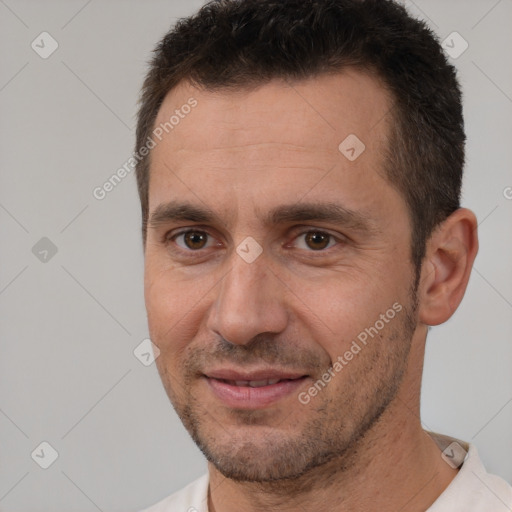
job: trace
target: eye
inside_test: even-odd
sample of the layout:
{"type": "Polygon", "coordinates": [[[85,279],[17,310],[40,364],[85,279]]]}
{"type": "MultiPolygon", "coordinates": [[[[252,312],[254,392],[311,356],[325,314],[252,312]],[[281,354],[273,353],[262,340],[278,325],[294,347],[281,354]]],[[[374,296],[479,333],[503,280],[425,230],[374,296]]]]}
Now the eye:
{"type": "Polygon", "coordinates": [[[176,234],[168,238],[169,241],[174,241],[181,248],[185,250],[196,251],[207,248],[214,245],[212,240],[208,246],[210,235],[204,231],[196,230],[187,230],[176,234]]]}
{"type": "Polygon", "coordinates": [[[328,233],[322,231],[314,230],[310,230],[297,236],[296,240],[297,240],[296,244],[295,244],[297,248],[316,251],[321,251],[329,248],[337,244],[337,242],[334,236],[328,233]]]}

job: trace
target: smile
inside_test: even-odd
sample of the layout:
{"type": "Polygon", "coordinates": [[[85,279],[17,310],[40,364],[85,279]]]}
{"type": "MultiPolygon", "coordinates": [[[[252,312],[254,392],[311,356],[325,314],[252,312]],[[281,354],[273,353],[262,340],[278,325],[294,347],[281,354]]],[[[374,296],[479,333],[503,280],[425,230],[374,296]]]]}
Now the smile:
{"type": "Polygon", "coordinates": [[[310,377],[305,375],[265,376],[259,376],[251,378],[241,378],[243,375],[236,375],[237,378],[227,378],[234,377],[227,372],[212,372],[208,375],[204,376],[210,392],[224,405],[230,408],[237,409],[261,409],[271,406],[295,393],[304,385],[304,381],[310,377]]]}

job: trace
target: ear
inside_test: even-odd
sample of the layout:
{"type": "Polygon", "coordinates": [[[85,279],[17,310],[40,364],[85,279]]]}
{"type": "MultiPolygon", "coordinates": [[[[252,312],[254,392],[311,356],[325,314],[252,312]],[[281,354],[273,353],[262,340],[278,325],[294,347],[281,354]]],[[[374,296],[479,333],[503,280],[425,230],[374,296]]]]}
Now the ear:
{"type": "Polygon", "coordinates": [[[421,277],[418,291],[419,307],[419,321],[427,325],[438,325],[448,320],[453,314],[459,305],[465,292],[469,279],[471,271],[478,249],[477,220],[472,211],[461,207],[453,213],[434,231],[427,244],[425,257],[422,264],[421,277]]]}

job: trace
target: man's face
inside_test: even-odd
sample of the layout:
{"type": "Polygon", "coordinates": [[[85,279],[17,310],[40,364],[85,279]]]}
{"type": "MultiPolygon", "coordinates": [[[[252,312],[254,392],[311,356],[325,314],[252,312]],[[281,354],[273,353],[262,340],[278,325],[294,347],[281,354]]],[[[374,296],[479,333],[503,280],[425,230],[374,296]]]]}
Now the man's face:
{"type": "Polygon", "coordinates": [[[353,70],[335,76],[324,76],[292,85],[276,81],[252,91],[204,92],[184,83],[167,95],[154,127],[169,120],[179,110],[180,118],[152,151],[149,197],[149,220],[145,260],[145,293],[151,339],[162,351],[156,363],[168,395],[187,429],[208,458],[225,475],[234,479],[262,481],[296,476],[347,452],[376,421],[401,388],[416,320],[412,286],[414,270],[410,261],[410,221],[404,200],[383,176],[383,160],[390,100],[376,80],[353,70]],[[353,133],[366,147],[362,154],[352,135],[340,150],[338,145],[353,133]],[[198,103],[193,109],[182,108],[192,96],[198,103]]]}

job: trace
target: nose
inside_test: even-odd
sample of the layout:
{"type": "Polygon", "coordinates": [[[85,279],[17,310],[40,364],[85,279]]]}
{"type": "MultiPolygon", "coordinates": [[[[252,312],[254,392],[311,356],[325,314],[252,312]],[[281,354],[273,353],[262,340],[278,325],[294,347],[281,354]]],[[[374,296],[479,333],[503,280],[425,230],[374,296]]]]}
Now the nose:
{"type": "Polygon", "coordinates": [[[246,345],[256,336],[263,333],[278,333],[283,331],[287,325],[288,315],[285,303],[285,286],[268,266],[263,255],[251,263],[245,261],[234,251],[230,264],[230,269],[215,289],[216,295],[209,312],[207,328],[233,344],[246,345]]]}

